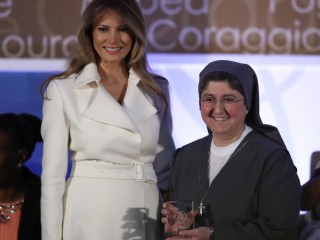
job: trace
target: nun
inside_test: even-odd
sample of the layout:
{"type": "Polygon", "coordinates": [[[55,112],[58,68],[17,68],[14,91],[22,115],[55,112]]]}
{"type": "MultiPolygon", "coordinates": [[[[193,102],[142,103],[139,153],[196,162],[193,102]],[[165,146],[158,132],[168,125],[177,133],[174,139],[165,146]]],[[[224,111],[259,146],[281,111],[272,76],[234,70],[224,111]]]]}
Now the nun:
{"type": "MultiPolygon", "coordinates": [[[[192,200],[195,206],[194,223],[190,229],[179,231],[178,237],[172,237],[169,239],[261,240],[296,240],[296,231],[299,218],[301,185],[293,161],[277,128],[263,123],[259,114],[259,93],[257,77],[255,71],[247,64],[226,60],[218,60],[208,64],[200,73],[198,89],[201,116],[208,129],[208,135],[176,150],[174,162],[170,175],[170,182],[168,200],[192,200]]],[[[162,216],[162,222],[168,227],[168,212],[167,205],[163,203],[162,216]]]]}

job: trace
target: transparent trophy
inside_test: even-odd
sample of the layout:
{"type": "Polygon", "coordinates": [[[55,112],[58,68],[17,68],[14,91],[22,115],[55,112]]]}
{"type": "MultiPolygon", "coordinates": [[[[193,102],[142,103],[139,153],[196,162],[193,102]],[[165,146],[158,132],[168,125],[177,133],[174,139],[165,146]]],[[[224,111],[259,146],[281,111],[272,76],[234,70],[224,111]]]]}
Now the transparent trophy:
{"type": "Polygon", "coordinates": [[[174,236],[178,236],[178,235],[181,230],[185,230],[194,228],[194,223],[195,211],[193,201],[170,201],[166,202],[166,208],[168,213],[167,217],[168,221],[165,226],[165,238],[171,237],[174,236]]]}

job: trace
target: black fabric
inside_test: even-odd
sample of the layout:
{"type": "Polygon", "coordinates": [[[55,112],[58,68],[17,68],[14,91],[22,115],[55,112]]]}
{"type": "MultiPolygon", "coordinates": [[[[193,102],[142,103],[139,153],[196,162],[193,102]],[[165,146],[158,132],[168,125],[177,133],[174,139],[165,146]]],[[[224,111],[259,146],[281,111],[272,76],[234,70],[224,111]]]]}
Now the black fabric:
{"type": "Polygon", "coordinates": [[[22,210],[18,233],[18,240],[41,240],[41,232],[40,209],[41,185],[40,178],[36,175],[31,172],[27,167],[23,167],[22,172],[23,176],[23,180],[25,184],[25,191],[24,202],[22,210]]]}
{"type": "Polygon", "coordinates": [[[238,147],[242,146],[235,156],[229,160],[209,186],[208,174],[210,145],[212,140],[212,134],[178,149],[175,156],[174,164],[171,171],[168,200],[193,200],[197,207],[208,190],[207,196],[203,199],[204,204],[210,204],[213,223],[215,230],[215,239],[220,240],[296,240],[296,228],[298,223],[300,210],[300,195],[301,191],[299,179],[294,165],[290,156],[284,147],[266,137],[257,131],[253,130],[243,140],[238,147]]]}
{"type": "Polygon", "coordinates": [[[245,95],[246,105],[249,112],[248,113],[245,120],[246,124],[252,128],[260,132],[267,137],[277,142],[281,145],[285,147],[285,144],[277,128],[271,125],[263,124],[259,112],[259,93],[258,82],[257,77],[255,72],[248,64],[244,64],[227,60],[218,60],[210,63],[200,72],[199,79],[199,86],[201,86],[201,83],[204,79],[209,73],[218,72],[225,72],[230,74],[236,78],[241,84],[243,88],[245,95]]]}
{"type": "Polygon", "coordinates": [[[312,177],[311,175],[311,179],[315,178],[320,176],[320,166],[318,169],[317,167],[314,171],[312,177]]]}

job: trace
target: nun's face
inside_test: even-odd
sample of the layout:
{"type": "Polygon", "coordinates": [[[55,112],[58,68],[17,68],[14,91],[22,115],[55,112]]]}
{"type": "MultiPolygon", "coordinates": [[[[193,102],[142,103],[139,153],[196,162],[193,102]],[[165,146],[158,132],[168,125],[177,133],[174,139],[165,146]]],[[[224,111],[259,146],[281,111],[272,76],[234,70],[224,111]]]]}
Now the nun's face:
{"type": "Polygon", "coordinates": [[[245,117],[248,112],[244,103],[244,99],[240,92],[236,90],[230,88],[228,83],[225,81],[210,81],[204,89],[201,94],[200,106],[201,114],[203,120],[207,126],[212,132],[215,144],[218,146],[226,146],[232,143],[238,139],[241,135],[244,129],[245,125],[245,117]]]}

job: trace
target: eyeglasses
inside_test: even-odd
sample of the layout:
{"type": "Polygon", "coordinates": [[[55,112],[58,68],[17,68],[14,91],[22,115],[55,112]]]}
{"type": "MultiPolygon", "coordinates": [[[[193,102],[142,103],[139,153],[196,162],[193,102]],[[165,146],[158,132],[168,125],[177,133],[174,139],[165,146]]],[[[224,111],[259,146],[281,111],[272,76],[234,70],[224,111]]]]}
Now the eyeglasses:
{"type": "Polygon", "coordinates": [[[220,102],[223,107],[227,109],[233,108],[239,101],[243,100],[243,98],[238,99],[232,98],[234,97],[229,97],[223,98],[219,100],[218,100],[212,96],[202,96],[200,100],[203,106],[206,107],[215,107],[218,101],[219,102],[220,102]]]}

